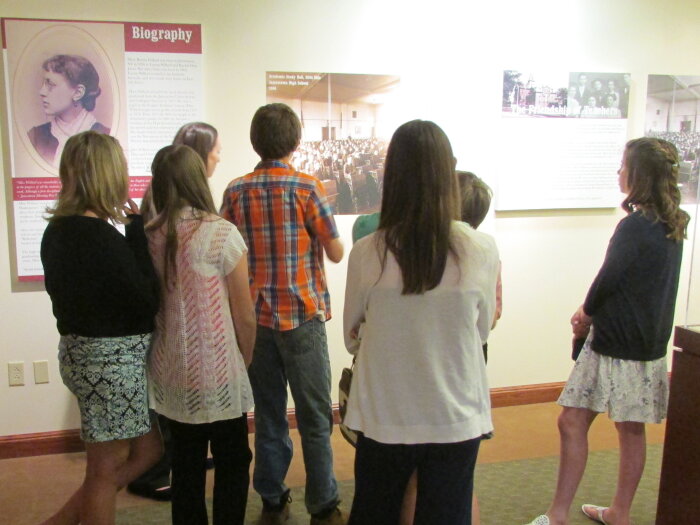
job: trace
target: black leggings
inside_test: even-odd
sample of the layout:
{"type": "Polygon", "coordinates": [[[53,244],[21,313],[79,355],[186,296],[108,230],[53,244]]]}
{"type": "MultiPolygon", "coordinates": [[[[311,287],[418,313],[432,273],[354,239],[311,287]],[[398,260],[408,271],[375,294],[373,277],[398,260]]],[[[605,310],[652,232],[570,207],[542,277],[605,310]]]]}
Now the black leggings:
{"type": "Polygon", "coordinates": [[[174,525],[207,525],[208,521],[205,500],[206,465],[208,448],[210,443],[215,465],[213,511],[213,525],[243,525],[244,521],[249,485],[249,467],[252,457],[248,443],[247,418],[244,414],[239,418],[202,424],[187,424],[168,419],[172,438],[172,521],[174,525]]]}

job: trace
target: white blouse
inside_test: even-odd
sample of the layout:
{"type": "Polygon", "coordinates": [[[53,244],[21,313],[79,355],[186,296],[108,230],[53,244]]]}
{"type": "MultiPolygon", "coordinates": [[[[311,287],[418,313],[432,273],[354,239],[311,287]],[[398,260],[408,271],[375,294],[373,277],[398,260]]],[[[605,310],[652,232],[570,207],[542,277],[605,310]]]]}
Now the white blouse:
{"type": "Polygon", "coordinates": [[[344,313],[344,331],[346,348],[357,357],[346,417],[348,426],[379,442],[391,444],[450,443],[473,439],[493,430],[490,411],[490,402],[482,345],[489,333],[496,306],[496,284],[500,258],[493,239],[456,220],[453,224],[453,239],[459,258],[449,256],[441,282],[436,288],[420,295],[401,295],[403,283],[399,266],[391,253],[387,253],[385,267],[382,272],[380,255],[381,231],[356,242],[349,256],[344,313]]]}
{"type": "Polygon", "coordinates": [[[184,423],[197,424],[237,418],[253,407],[253,397],[245,365],[237,343],[230,307],[226,277],[247,253],[245,243],[235,226],[227,221],[213,215],[202,221],[194,219],[191,208],[183,210],[177,229],[179,242],[177,256],[177,275],[174,285],[169,289],[164,281],[164,260],[165,236],[160,230],[148,232],[149,248],[161,284],[161,306],[156,318],[156,328],[148,363],[149,395],[151,407],[168,418],[184,423]]]}

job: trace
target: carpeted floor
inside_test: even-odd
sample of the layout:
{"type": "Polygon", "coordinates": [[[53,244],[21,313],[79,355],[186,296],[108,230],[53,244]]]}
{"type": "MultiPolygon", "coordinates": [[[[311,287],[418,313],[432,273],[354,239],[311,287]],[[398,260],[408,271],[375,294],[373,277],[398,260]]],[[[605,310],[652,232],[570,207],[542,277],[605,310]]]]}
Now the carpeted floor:
{"type": "MultiPolygon", "coordinates": [[[[541,458],[477,465],[476,490],[481,508],[481,525],[522,525],[546,510],[553,492],[558,465],[558,457],[541,458]]],[[[618,450],[591,452],[586,471],[572,509],[570,525],[593,524],[579,510],[582,503],[608,504],[613,496],[617,474],[618,450]]],[[[662,449],[662,445],[650,445],[648,449],[647,466],[635,499],[632,516],[634,525],[654,525],[655,518],[662,449]]],[[[118,510],[118,525],[150,525],[170,523],[170,505],[163,503],[118,510]]],[[[287,525],[304,525],[310,522],[303,503],[303,488],[293,488],[292,495],[291,516],[287,525]]],[[[260,512],[260,499],[251,492],[245,524],[255,525],[260,512]]],[[[353,492],[353,481],[339,483],[343,501],[341,508],[349,511],[353,492]]]]}

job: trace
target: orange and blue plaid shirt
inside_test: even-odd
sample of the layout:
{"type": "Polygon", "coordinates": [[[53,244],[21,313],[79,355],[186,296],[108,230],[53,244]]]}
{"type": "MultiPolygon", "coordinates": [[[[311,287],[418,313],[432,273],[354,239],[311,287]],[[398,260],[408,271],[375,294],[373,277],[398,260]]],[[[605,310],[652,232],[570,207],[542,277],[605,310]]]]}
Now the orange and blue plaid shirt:
{"type": "Polygon", "coordinates": [[[295,171],[292,167],[278,161],[263,161],[258,164],[253,172],[232,181],[225,191],[220,215],[238,227],[248,247],[250,285],[259,324],[280,331],[292,330],[316,315],[327,321],[331,316],[330,300],[324,270],[323,241],[338,238],[338,231],[321,182],[313,176],[295,171]]]}

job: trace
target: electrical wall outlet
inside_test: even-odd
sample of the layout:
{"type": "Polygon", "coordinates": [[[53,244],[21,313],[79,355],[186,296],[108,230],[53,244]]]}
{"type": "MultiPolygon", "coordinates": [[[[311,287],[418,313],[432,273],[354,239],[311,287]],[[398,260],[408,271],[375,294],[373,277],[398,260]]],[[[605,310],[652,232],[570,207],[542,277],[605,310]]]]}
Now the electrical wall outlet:
{"type": "Polygon", "coordinates": [[[35,384],[40,384],[49,383],[48,361],[46,360],[33,361],[34,373],[34,378],[35,384]]]}
{"type": "Polygon", "coordinates": [[[24,385],[24,362],[8,362],[8,370],[9,386],[20,386],[24,385]]]}

